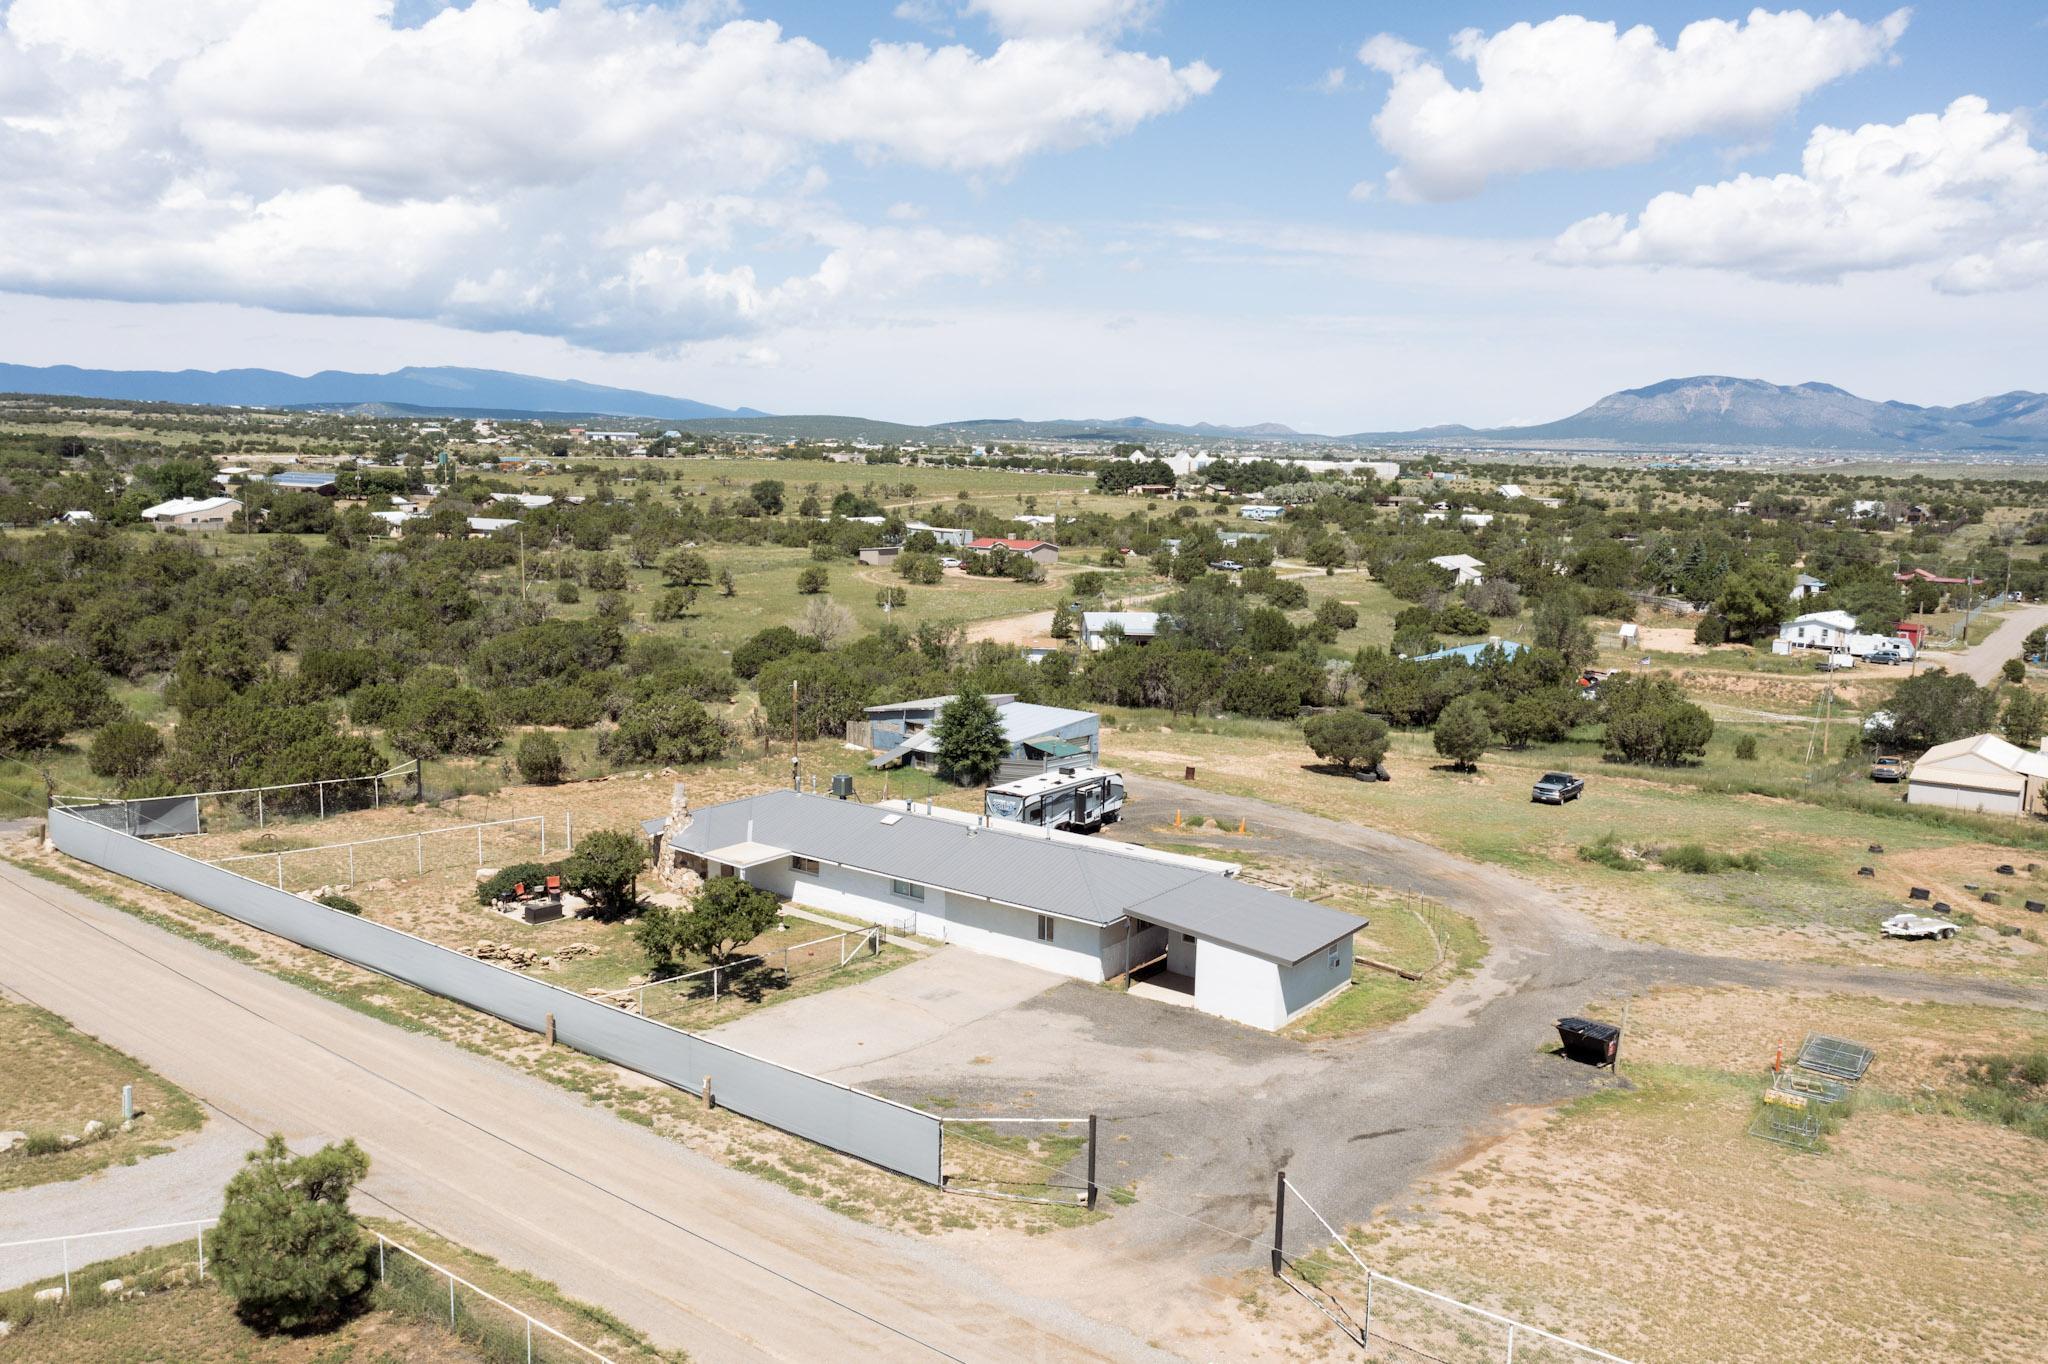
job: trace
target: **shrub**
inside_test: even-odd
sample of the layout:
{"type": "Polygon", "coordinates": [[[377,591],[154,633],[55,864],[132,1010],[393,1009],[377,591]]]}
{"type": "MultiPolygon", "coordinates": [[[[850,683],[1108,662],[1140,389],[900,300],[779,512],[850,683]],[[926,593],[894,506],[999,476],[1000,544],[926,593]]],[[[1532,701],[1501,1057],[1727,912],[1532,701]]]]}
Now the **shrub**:
{"type": "Polygon", "coordinates": [[[689,697],[671,695],[635,702],[621,714],[617,729],[598,737],[598,754],[610,762],[688,764],[701,763],[724,755],[731,734],[725,723],[689,697]]]}
{"type": "Polygon", "coordinates": [[[89,769],[97,776],[123,781],[133,780],[148,774],[162,757],[165,747],[162,737],[154,727],[138,720],[117,720],[101,728],[92,739],[88,760],[89,769]]]}
{"type": "Polygon", "coordinates": [[[585,896],[601,912],[613,914],[632,910],[635,900],[633,888],[647,860],[647,848],[640,838],[620,831],[606,830],[586,835],[560,867],[564,888],[585,896]]]}
{"type": "Polygon", "coordinates": [[[480,903],[488,906],[510,895],[516,885],[524,885],[530,888],[544,883],[548,875],[561,873],[562,864],[558,861],[553,863],[524,862],[508,865],[478,884],[476,893],[480,903]]]}
{"type": "Polygon", "coordinates": [[[1694,637],[1695,643],[1707,646],[1715,646],[1725,643],[1727,638],[1726,620],[1717,613],[1710,612],[1702,617],[1695,628],[1694,637]]]}
{"type": "Polygon", "coordinates": [[[1726,854],[1710,850],[1699,844],[1689,843],[1665,849],[1654,850],[1651,857],[1666,869],[1694,875],[1714,874],[1730,870],[1757,871],[1762,868],[1762,859],[1756,853],[1726,854]]]}
{"type": "Polygon", "coordinates": [[[804,595],[815,595],[826,591],[829,585],[829,573],[823,566],[814,565],[805,568],[799,573],[796,583],[797,591],[804,595]]]}
{"type": "Polygon", "coordinates": [[[1609,831],[1594,843],[1577,847],[1577,856],[1579,860],[1603,866],[1616,871],[1638,871],[1643,869],[1644,863],[1630,852],[1619,845],[1615,834],[1609,831]]]}
{"type": "Polygon", "coordinates": [[[326,907],[349,914],[359,916],[364,912],[362,906],[351,898],[335,893],[330,893],[317,897],[317,902],[326,907]]]}
{"type": "Polygon", "coordinates": [[[1388,748],[1389,726],[1383,718],[1349,710],[1314,715],[1304,722],[1304,735],[1309,746],[1318,758],[1336,762],[1347,772],[1357,766],[1376,767],[1384,760],[1388,748]]]}
{"type": "Polygon", "coordinates": [[[565,774],[566,766],[558,744],[551,734],[535,731],[523,736],[516,751],[515,762],[521,779],[531,784],[551,785],[561,782],[565,774]]]}
{"type": "Polygon", "coordinates": [[[580,590],[575,582],[567,578],[557,580],[554,590],[554,599],[561,604],[574,604],[580,601],[580,590]]]}
{"type": "Polygon", "coordinates": [[[1496,741],[1484,703],[1476,696],[1466,695],[1450,702],[1441,713],[1433,730],[1433,744],[1438,754],[1448,759],[1456,770],[1473,771],[1487,748],[1496,741]]]}
{"type": "Polygon", "coordinates": [[[1756,759],[1758,751],[1756,738],[1752,735],[1744,734],[1738,738],[1735,747],[1735,756],[1738,760],[1749,761],[1756,759]]]}

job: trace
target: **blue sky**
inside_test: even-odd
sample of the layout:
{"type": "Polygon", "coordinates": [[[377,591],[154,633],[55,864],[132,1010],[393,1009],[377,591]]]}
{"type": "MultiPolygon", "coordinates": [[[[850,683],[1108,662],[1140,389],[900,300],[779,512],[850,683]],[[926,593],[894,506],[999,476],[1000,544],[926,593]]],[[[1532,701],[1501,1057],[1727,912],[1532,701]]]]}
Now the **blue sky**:
{"type": "Polygon", "coordinates": [[[779,411],[845,411],[917,421],[1003,414],[1281,422],[1327,432],[1548,419],[1621,387],[1699,371],[1834,382],[1867,395],[1934,403],[2048,383],[2048,136],[2042,132],[2048,29],[2037,3],[1749,11],[1710,3],[1598,6],[1197,3],[1193,0],[906,0],[902,3],[683,3],[330,0],[316,15],[280,0],[15,0],[0,6],[0,306],[12,361],[135,367],[484,365],[610,382],[779,411]]]}

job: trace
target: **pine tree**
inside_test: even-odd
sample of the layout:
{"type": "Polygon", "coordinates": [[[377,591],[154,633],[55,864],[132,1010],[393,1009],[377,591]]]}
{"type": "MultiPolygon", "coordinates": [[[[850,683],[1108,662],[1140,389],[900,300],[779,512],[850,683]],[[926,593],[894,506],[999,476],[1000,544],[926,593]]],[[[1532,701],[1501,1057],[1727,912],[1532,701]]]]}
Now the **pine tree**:
{"type": "Polygon", "coordinates": [[[997,710],[983,693],[970,688],[961,690],[941,712],[934,726],[940,771],[961,784],[983,784],[995,774],[1009,749],[997,710]]]}
{"type": "Polygon", "coordinates": [[[369,1272],[360,1230],[347,1205],[351,1188],[367,1174],[370,1160],[351,1139],[306,1156],[294,1157],[281,1135],[273,1134],[229,1183],[213,1246],[213,1269],[245,1319],[265,1330],[296,1332],[337,1321],[369,1286],[369,1272]]]}

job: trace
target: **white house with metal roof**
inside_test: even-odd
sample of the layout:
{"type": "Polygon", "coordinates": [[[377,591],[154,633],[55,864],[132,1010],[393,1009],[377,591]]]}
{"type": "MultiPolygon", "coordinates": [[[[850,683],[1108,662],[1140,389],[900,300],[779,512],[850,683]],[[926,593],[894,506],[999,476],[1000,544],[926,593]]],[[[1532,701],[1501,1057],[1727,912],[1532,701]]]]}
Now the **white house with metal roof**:
{"type": "MultiPolygon", "coordinates": [[[[1012,694],[997,694],[986,697],[996,709],[1009,750],[998,770],[998,780],[1012,780],[1061,765],[1092,765],[1100,755],[1100,717],[1095,712],[1021,702],[1012,694]]],[[[869,766],[880,768],[907,761],[916,766],[932,766],[937,758],[937,719],[954,697],[950,695],[908,700],[865,708],[867,741],[874,754],[869,766]]]]}
{"type": "Polygon", "coordinates": [[[1045,832],[782,790],[646,823],[658,862],[709,877],[736,875],[788,901],[901,929],[1087,981],[1106,981],[1136,973],[1190,997],[1195,1008],[1256,1027],[1276,1030],[1350,984],[1354,936],[1366,920],[1246,884],[1215,867],[1155,859],[1146,850],[1049,836],[1045,832]]]}
{"type": "Polygon", "coordinates": [[[1079,641],[1082,647],[1091,651],[1102,651],[1120,639],[1137,643],[1148,643],[1158,635],[1160,613],[1144,611],[1085,611],[1080,614],[1079,641]]]}

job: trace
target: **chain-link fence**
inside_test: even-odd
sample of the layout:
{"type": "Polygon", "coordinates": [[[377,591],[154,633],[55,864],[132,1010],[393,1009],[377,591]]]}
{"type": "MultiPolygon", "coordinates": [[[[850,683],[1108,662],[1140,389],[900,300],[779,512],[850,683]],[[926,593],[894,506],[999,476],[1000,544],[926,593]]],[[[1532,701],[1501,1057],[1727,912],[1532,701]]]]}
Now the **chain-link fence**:
{"type": "Polygon", "coordinates": [[[560,1331],[379,1233],[377,1237],[377,1296],[382,1306],[439,1322],[492,1364],[612,1364],[604,1355],[569,1338],[560,1331]]]}
{"type": "Polygon", "coordinates": [[[834,934],[616,992],[613,998],[630,997],[632,1007],[644,1016],[669,1021],[699,1022],[707,1014],[736,1011],[771,998],[805,977],[838,970],[877,957],[881,949],[882,929],[874,928],[834,934]]]}
{"type": "MultiPolygon", "coordinates": [[[[546,816],[533,815],[302,848],[284,847],[209,860],[211,864],[289,891],[348,886],[381,879],[402,880],[453,867],[476,868],[545,859],[550,845],[546,816]]],[[[557,851],[565,851],[566,821],[563,835],[553,841],[557,851]]]]}

